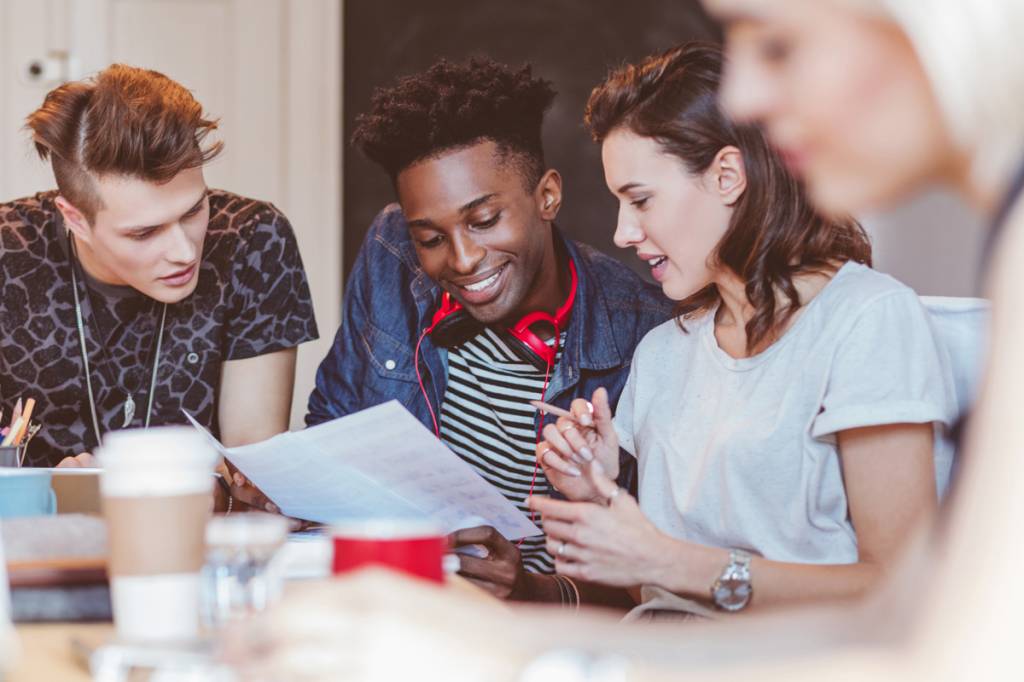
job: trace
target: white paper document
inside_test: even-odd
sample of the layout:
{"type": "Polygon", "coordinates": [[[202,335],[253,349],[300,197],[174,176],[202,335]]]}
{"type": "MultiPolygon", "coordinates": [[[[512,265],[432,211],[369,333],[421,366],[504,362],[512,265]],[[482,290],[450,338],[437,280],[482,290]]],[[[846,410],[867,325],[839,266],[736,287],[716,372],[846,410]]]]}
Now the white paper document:
{"type": "MultiPolygon", "coordinates": [[[[229,449],[217,444],[222,454],[289,516],[326,523],[381,517],[429,517],[447,532],[476,525],[491,525],[509,540],[538,535],[542,532],[518,509],[437,438],[395,400],[300,431],[284,433],[258,444],[229,449]]],[[[193,425],[205,431],[190,415],[193,425]]]]}

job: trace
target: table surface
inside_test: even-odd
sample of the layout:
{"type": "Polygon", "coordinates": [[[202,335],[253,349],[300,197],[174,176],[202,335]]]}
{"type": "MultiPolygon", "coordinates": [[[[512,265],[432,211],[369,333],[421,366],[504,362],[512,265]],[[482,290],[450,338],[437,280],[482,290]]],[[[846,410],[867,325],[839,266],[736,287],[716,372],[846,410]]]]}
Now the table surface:
{"type": "MultiPolygon", "coordinates": [[[[20,647],[17,664],[3,682],[90,682],[92,678],[88,668],[88,661],[76,651],[75,642],[80,643],[85,650],[92,650],[110,641],[114,635],[113,623],[35,623],[16,625],[16,631],[20,647]]],[[[494,599],[491,595],[459,576],[448,575],[446,584],[447,589],[489,600],[494,599]]]]}
{"type": "Polygon", "coordinates": [[[19,624],[16,629],[20,645],[19,663],[6,679],[10,682],[34,682],[41,681],[66,682],[87,682],[92,679],[87,667],[87,661],[79,659],[71,643],[77,640],[87,647],[92,648],[102,645],[113,636],[114,630],[112,623],[59,623],[55,624],[19,624]]]}

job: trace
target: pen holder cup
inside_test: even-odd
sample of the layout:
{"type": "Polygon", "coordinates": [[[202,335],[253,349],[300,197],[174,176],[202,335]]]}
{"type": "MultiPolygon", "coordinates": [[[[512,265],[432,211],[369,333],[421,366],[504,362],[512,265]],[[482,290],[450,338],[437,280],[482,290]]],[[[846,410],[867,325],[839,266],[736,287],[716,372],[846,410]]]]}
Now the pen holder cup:
{"type": "Polygon", "coordinates": [[[9,467],[13,468],[20,467],[24,463],[27,447],[27,442],[19,446],[12,446],[0,447],[0,467],[9,467]]]}

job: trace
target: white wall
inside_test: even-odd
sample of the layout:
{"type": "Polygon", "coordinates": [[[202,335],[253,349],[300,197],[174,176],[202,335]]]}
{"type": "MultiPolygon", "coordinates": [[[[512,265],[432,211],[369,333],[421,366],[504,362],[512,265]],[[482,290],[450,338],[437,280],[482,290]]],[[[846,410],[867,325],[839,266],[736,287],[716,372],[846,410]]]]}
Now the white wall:
{"type": "Polygon", "coordinates": [[[876,269],[893,275],[923,295],[964,296],[977,296],[979,291],[977,279],[986,225],[959,198],[947,192],[931,190],[895,209],[881,214],[861,217],[872,239],[876,269]]]}

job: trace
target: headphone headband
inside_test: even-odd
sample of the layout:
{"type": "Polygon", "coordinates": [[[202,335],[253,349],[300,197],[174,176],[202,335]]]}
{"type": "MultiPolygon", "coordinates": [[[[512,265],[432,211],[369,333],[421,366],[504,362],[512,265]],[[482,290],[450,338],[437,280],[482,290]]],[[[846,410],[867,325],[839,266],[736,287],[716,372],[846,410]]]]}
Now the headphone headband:
{"type": "MultiPolygon", "coordinates": [[[[570,290],[568,296],[553,315],[543,311],[534,311],[525,315],[505,331],[505,339],[510,347],[524,360],[541,369],[553,367],[557,352],[560,334],[572,311],[578,286],[578,277],[575,264],[570,257],[568,261],[570,276],[570,290]],[[541,322],[549,323],[554,327],[555,337],[554,347],[548,346],[530,327],[541,322]]],[[[445,291],[442,295],[439,307],[432,317],[431,324],[426,331],[437,344],[443,347],[457,346],[478,334],[482,327],[449,292],[445,291]]]]}

